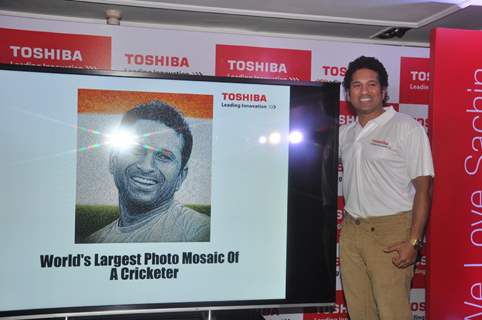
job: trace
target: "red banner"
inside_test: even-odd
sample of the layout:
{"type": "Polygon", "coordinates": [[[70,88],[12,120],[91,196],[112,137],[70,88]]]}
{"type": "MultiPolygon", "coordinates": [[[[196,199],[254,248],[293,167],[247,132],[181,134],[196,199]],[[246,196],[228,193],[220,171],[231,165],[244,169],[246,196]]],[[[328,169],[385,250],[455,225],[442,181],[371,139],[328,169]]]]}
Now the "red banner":
{"type": "Polygon", "coordinates": [[[341,125],[348,124],[355,121],[356,119],[356,115],[353,109],[349,104],[348,102],[344,101],[340,101],[339,123],[339,125],[341,125]]]}
{"type": "Polygon", "coordinates": [[[412,289],[425,289],[426,287],[426,273],[427,263],[426,250],[427,249],[423,248],[420,253],[420,257],[418,261],[416,262],[414,270],[414,275],[412,281],[412,286],[411,284],[412,289]]]}
{"type": "Polygon", "coordinates": [[[254,47],[248,46],[221,45],[216,45],[216,65],[215,76],[261,78],[279,79],[286,80],[302,80],[311,81],[311,51],[304,50],[284,49],[254,47]]]}
{"type": "Polygon", "coordinates": [[[111,69],[111,38],[103,36],[55,33],[49,32],[29,31],[0,28],[0,63],[11,64],[17,64],[53,67],[65,67],[91,69],[111,69]]]}
{"type": "Polygon", "coordinates": [[[400,104],[420,104],[427,105],[429,101],[429,84],[430,80],[429,63],[429,59],[423,58],[401,57],[400,76],[400,104]]]}
{"type": "Polygon", "coordinates": [[[431,43],[432,81],[431,107],[429,117],[436,177],[434,183],[432,211],[428,237],[429,245],[427,255],[427,302],[429,319],[437,320],[452,319],[482,319],[482,32],[451,29],[437,29],[433,32],[431,43]]]}

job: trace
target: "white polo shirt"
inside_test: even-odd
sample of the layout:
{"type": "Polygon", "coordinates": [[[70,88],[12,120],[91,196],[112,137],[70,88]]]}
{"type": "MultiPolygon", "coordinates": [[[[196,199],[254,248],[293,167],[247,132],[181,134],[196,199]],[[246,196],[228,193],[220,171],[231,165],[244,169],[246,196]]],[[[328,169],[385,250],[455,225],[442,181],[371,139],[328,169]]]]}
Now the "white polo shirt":
{"type": "Polygon", "coordinates": [[[371,120],[363,127],[357,121],[340,127],[339,142],[339,151],[343,166],[343,192],[345,200],[345,210],[355,217],[365,218],[369,217],[390,215],[412,209],[415,192],[411,179],[421,176],[433,176],[434,172],[430,147],[427,135],[421,125],[408,115],[397,112],[390,106],[385,112],[376,118],[371,120]]]}

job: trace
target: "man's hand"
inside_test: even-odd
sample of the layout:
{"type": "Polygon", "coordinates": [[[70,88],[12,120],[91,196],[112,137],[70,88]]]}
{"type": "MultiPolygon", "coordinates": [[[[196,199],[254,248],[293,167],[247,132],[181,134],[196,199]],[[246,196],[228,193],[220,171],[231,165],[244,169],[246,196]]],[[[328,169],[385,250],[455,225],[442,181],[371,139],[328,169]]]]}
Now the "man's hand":
{"type": "Polygon", "coordinates": [[[384,249],[384,253],[390,253],[395,252],[396,254],[392,257],[392,262],[396,267],[401,268],[405,268],[415,263],[418,253],[416,249],[407,241],[402,241],[389,246],[384,249]]]}

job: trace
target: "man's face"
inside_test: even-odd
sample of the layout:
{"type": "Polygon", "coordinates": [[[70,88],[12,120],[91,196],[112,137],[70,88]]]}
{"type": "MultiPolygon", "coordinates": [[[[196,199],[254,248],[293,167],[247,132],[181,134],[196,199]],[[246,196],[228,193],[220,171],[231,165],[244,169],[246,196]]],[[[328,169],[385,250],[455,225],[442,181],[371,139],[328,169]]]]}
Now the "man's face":
{"type": "Polygon", "coordinates": [[[359,69],[352,74],[352,79],[348,93],[348,100],[355,109],[358,114],[368,114],[380,112],[383,110],[383,101],[386,94],[386,89],[381,87],[377,72],[369,69],[359,69]]]}
{"type": "Polygon", "coordinates": [[[110,169],[119,192],[120,198],[132,213],[143,213],[157,208],[169,202],[180,187],[187,173],[187,166],[181,170],[181,153],[183,145],[183,137],[170,128],[159,122],[151,120],[138,120],[130,127],[138,138],[137,143],[126,150],[118,150],[111,155],[110,164],[110,169]]]}

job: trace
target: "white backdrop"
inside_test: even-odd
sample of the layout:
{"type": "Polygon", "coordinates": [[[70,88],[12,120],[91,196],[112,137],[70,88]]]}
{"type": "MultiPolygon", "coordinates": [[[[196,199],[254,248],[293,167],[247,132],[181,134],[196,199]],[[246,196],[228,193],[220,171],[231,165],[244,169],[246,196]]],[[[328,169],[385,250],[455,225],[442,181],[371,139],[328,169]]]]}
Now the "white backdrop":
{"type": "MultiPolygon", "coordinates": [[[[0,62],[42,65],[59,65],[80,68],[100,68],[127,71],[171,72],[204,75],[259,77],[321,81],[342,81],[348,62],[361,55],[375,56],[383,62],[389,74],[389,102],[401,111],[410,114],[426,127],[428,112],[428,48],[404,47],[308,39],[220,33],[130,27],[35,19],[5,16],[0,16],[0,62]]],[[[300,320],[347,319],[346,306],[344,302],[339,279],[337,279],[337,305],[334,313],[308,311],[296,314],[282,314],[282,310],[272,310],[273,315],[265,315],[268,320],[300,320]]],[[[417,265],[412,294],[413,319],[425,319],[425,255],[417,265]]],[[[340,123],[352,122],[354,118],[347,110],[344,91],[341,95],[340,123]]],[[[339,201],[339,211],[343,201],[339,201]]]]}

